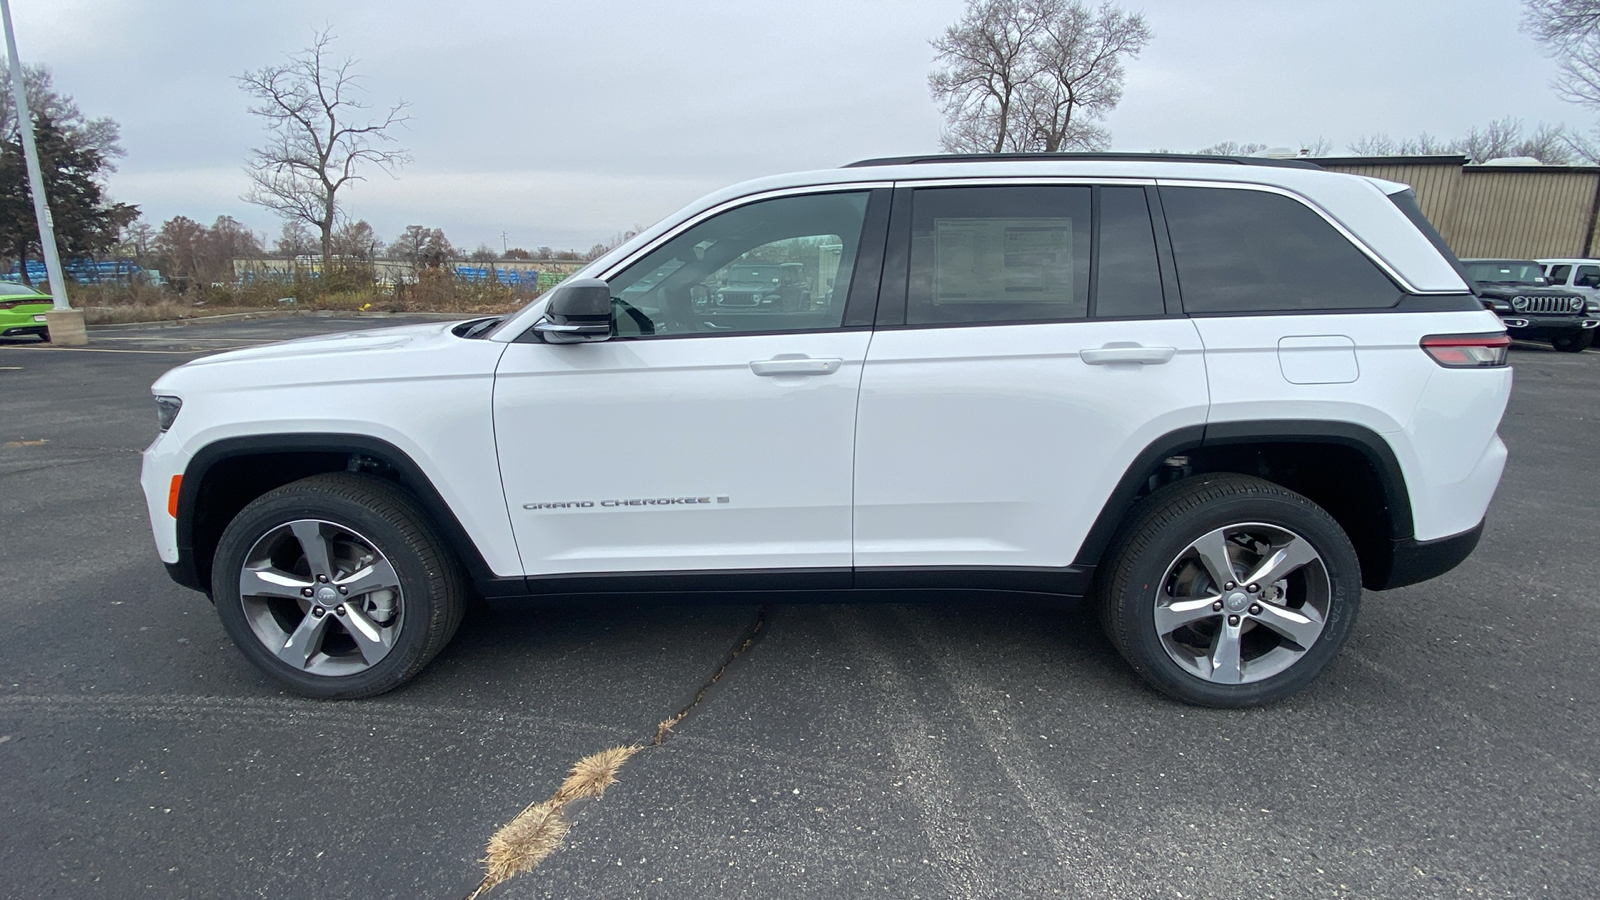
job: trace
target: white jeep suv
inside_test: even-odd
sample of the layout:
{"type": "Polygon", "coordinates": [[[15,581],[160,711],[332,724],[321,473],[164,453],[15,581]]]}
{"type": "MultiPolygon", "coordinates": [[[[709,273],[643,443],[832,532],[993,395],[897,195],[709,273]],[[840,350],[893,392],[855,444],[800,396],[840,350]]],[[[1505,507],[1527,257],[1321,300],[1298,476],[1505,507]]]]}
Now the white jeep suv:
{"type": "Polygon", "coordinates": [[[678,595],[891,592],[909,602],[942,594],[1028,593],[1092,598],[1114,645],[1152,686],[1182,700],[1221,707],[1265,703],[1303,687],[1328,665],[1350,632],[1362,591],[1407,585],[1450,570],[1474,548],[1507,455],[1496,431],[1512,385],[1503,326],[1477,299],[1405,186],[1289,162],[1120,155],[894,158],[743,183],[693,203],[592,264],[540,300],[505,318],[338,334],[210,356],[172,370],[154,385],[163,431],[145,454],[142,479],[159,554],[178,583],[209,593],[227,631],[252,663],[296,691],[319,697],[359,697],[390,690],[415,675],[453,635],[470,591],[491,598],[645,592],[678,595]],[[783,302],[722,303],[739,270],[761,265],[793,271],[783,302]]]}

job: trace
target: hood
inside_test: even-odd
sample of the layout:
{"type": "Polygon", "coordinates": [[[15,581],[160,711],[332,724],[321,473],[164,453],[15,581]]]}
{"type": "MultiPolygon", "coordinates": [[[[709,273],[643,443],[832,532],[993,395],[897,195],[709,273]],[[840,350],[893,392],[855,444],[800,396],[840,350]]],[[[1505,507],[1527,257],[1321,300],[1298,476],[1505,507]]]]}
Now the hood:
{"type": "Polygon", "coordinates": [[[328,384],[405,379],[453,371],[461,354],[488,359],[490,368],[504,345],[458,337],[450,332],[459,321],[382,328],[317,336],[231,351],[200,358],[166,372],[153,386],[157,393],[168,390],[182,395],[186,390],[247,392],[299,384],[328,384]]]}
{"type": "Polygon", "coordinates": [[[459,321],[390,327],[313,336],[220,353],[197,359],[178,368],[183,369],[256,360],[282,360],[338,354],[344,355],[398,350],[421,341],[438,338],[448,333],[459,321]]]}
{"type": "Polygon", "coordinates": [[[1474,282],[1475,292],[1479,297],[1508,300],[1518,296],[1576,297],[1580,295],[1572,291],[1534,285],[1502,284],[1483,282],[1474,282]]]}

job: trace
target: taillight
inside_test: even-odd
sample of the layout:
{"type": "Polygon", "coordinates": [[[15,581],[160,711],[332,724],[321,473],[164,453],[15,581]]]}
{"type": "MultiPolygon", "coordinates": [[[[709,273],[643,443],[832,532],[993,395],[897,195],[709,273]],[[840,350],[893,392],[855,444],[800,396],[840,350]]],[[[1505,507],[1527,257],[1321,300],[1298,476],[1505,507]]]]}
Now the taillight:
{"type": "Polygon", "coordinates": [[[1421,348],[1439,365],[1450,368],[1502,367],[1506,365],[1511,338],[1503,332],[1483,334],[1431,335],[1423,338],[1420,343],[1421,348]]]}

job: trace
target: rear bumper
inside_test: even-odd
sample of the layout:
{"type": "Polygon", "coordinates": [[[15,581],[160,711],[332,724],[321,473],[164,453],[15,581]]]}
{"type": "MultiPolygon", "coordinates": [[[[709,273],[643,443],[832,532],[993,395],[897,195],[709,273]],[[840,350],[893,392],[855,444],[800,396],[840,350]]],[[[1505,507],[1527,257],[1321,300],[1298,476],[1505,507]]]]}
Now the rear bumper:
{"type": "Polygon", "coordinates": [[[1385,590],[1416,584],[1436,577],[1452,570],[1468,557],[1479,543],[1485,524],[1480,520],[1478,524],[1465,532],[1433,540],[1421,541],[1409,538],[1392,541],[1392,562],[1386,578],[1378,585],[1370,587],[1374,590],[1385,590]]]}
{"type": "Polygon", "coordinates": [[[0,330],[0,337],[8,337],[28,335],[34,335],[42,337],[47,335],[49,328],[45,325],[39,325],[31,325],[10,327],[0,330]]]}

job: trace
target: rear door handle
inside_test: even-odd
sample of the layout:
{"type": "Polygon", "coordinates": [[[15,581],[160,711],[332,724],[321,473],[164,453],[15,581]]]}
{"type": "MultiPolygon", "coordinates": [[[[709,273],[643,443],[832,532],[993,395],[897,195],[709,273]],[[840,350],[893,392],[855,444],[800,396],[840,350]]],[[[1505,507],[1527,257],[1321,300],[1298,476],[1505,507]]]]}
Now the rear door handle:
{"type": "Polygon", "coordinates": [[[775,358],[761,361],[752,361],[748,364],[753,373],[758,376],[806,375],[827,375],[839,370],[844,360],[837,358],[775,358]]]}
{"type": "Polygon", "coordinates": [[[1100,348],[1085,349],[1079,352],[1083,362],[1092,365],[1117,364],[1140,364],[1151,365],[1168,363],[1176,353],[1176,347],[1146,347],[1135,344],[1109,344],[1100,348]]]}

